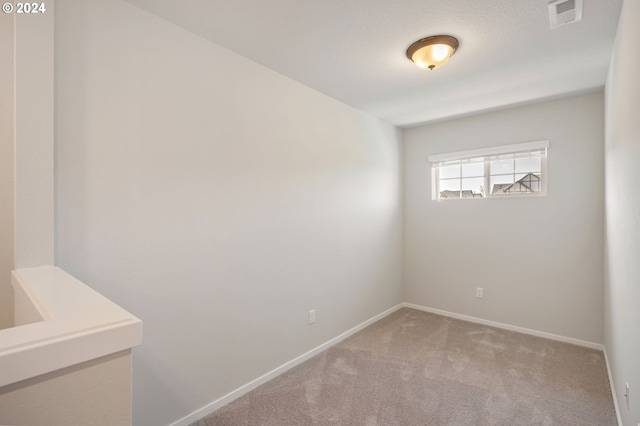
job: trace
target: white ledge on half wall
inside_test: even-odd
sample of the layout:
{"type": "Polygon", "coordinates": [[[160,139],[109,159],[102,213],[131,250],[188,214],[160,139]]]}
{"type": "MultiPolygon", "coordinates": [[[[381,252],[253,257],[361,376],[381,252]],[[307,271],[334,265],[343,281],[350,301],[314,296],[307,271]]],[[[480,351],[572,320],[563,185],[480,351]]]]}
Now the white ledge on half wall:
{"type": "Polygon", "coordinates": [[[137,318],[58,267],[53,265],[13,270],[12,277],[15,304],[14,308],[15,327],[0,330],[0,387],[41,375],[139,345],[142,339],[142,322],[137,318]]]}

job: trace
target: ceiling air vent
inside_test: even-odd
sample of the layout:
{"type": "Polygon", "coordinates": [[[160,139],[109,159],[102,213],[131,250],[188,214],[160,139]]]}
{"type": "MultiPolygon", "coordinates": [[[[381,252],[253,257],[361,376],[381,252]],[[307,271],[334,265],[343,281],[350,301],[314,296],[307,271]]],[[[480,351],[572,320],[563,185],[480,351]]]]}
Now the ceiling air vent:
{"type": "Polygon", "coordinates": [[[554,29],[562,25],[579,21],[582,19],[583,0],[554,0],[549,3],[549,12],[551,29],[554,29]]]}

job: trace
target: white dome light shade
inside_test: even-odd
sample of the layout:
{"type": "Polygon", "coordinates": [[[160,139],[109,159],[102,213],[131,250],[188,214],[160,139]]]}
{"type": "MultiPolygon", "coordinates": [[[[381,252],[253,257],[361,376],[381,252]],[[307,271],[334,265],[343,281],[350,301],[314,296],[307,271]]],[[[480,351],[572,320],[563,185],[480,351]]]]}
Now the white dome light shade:
{"type": "Polygon", "coordinates": [[[459,45],[458,40],[453,37],[444,35],[438,35],[425,38],[417,41],[410,46],[407,51],[407,57],[415,63],[419,68],[432,70],[443,65],[455,52],[459,45]]]}

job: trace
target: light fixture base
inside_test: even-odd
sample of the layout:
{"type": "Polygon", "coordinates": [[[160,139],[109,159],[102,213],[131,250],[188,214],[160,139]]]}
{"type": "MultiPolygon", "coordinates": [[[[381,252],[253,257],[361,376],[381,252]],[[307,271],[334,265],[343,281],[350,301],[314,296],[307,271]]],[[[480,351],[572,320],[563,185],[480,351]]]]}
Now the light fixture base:
{"type": "Polygon", "coordinates": [[[432,70],[442,65],[455,53],[459,46],[458,40],[454,37],[447,35],[436,35],[420,39],[409,46],[406,53],[407,57],[416,64],[420,68],[432,70]]]}

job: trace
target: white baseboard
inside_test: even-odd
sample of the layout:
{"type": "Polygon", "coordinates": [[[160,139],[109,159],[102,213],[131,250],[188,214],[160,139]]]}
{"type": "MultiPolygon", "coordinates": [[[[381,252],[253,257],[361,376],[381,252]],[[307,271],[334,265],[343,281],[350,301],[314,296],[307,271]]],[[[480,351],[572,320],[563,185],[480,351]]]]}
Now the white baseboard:
{"type": "Polygon", "coordinates": [[[171,424],[168,426],[186,426],[202,418],[274,378],[318,354],[377,321],[402,308],[404,304],[399,304],[371,318],[347,331],[315,348],[280,366],[218,399],[190,414],[171,424]]]}
{"type": "Polygon", "coordinates": [[[402,303],[375,316],[351,329],[315,348],[280,366],[258,378],[246,384],[171,424],[168,426],[186,426],[200,419],[249,392],[259,386],[280,375],[361,330],[371,324],[404,307],[415,309],[461,320],[531,335],[599,350],[603,350],[607,367],[614,402],[619,425],[623,425],[620,421],[620,415],[606,352],[604,346],[600,344],[540,331],[479,318],[408,303],[402,303]]]}
{"type": "Polygon", "coordinates": [[[620,412],[618,401],[616,394],[612,371],[610,365],[606,349],[606,345],[603,349],[608,375],[611,391],[615,409],[617,420],[618,426],[623,426],[622,419],[620,412]]]}
{"type": "Polygon", "coordinates": [[[494,327],[522,333],[535,336],[573,344],[603,351],[606,366],[613,400],[615,409],[618,426],[623,426],[622,420],[617,398],[610,364],[605,346],[600,344],[540,331],[502,323],[450,312],[441,310],[403,302],[402,306],[466,321],[494,327]]]}
{"type": "Polygon", "coordinates": [[[402,303],[403,307],[406,307],[466,321],[494,327],[553,340],[572,344],[589,348],[600,350],[604,349],[603,345],[578,339],[567,337],[545,332],[507,324],[465,315],[455,313],[433,308],[407,303],[402,303]]]}

